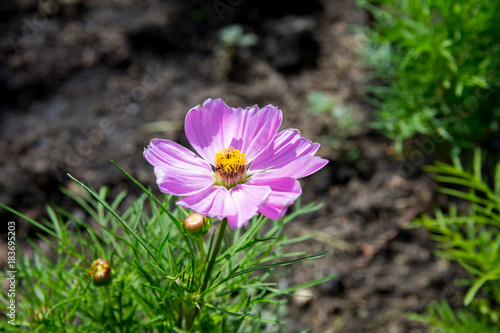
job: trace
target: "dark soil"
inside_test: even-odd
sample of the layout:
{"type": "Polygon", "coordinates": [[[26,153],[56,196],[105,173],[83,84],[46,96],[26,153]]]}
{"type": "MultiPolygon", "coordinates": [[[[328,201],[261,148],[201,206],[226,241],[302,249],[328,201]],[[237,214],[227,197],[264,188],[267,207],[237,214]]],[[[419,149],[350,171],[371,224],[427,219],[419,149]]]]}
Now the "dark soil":
{"type": "MultiPolygon", "coordinates": [[[[273,1],[239,1],[81,0],[22,1],[4,0],[0,5],[0,27],[3,34],[0,40],[0,154],[0,201],[35,219],[45,216],[45,204],[54,203],[79,212],[60,192],[59,186],[72,187],[66,172],[97,188],[107,184],[115,192],[127,189],[133,196],[139,192],[109,163],[112,158],[142,182],[156,189],[153,170],[142,157],[142,150],[154,136],[174,140],[187,145],[182,123],[187,110],[209,98],[222,98],[229,106],[278,105],[284,112],[283,128],[299,128],[305,137],[323,143],[318,153],[331,161],[323,170],[303,180],[303,203],[322,202],[323,208],[289,225],[289,234],[300,236],[317,230],[315,237],[293,249],[314,253],[330,249],[325,258],[297,266],[279,283],[284,287],[335,273],[338,278],[303,292],[312,294],[310,301],[294,298],[287,321],[289,332],[309,327],[311,332],[427,332],[426,326],[407,320],[404,313],[424,311],[426,302],[444,297],[452,302],[461,302],[451,282],[458,273],[456,267],[432,254],[433,246],[423,230],[405,228],[410,220],[442,198],[435,195],[433,181],[418,168],[432,157],[435,145],[430,141],[410,143],[407,156],[395,158],[392,142],[368,127],[372,114],[364,91],[367,75],[355,53],[360,44],[352,32],[352,25],[368,25],[369,15],[355,6],[355,1],[273,1]],[[363,126],[334,147],[324,137],[334,132],[331,118],[307,114],[307,94],[312,90],[319,90],[342,101],[363,126]],[[258,42],[249,48],[223,48],[218,36],[220,28],[235,23],[241,24],[245,32],[257,34],[258,42]]],[[[34,233],[28,225],[18,220],[20,233],[34,233]]],[[[1,211],[1,221],[15,220],[7,212],[1,211]]]]}

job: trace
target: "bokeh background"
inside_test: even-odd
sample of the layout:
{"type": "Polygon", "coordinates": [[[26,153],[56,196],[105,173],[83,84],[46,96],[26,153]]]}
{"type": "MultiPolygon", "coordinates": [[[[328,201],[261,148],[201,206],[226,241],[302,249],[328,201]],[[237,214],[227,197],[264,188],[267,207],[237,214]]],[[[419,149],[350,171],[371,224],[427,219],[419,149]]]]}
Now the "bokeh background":
{"type": "MultiPolygon", "coordinates": [[[[113,160],[158,194],[152,167],[142,158],[142,149],[155,137],[173,140],[188,146],[183,130],[183,119],[188,110],[209,98],[222,98],[229,106],[278,105],[284,112],[283,128],[299,128],[305,137],[323,144],[318,154],[331,161],[323,170],[303,180],[303,203],[320,202],[324,207],[288,226],[288,234],[300,236],[316,231],[315,236],[300,246],[310,253],[331,249],[324,259],[295,266],[279,283],[282,287],[336,273],[338,278],[305,291],[311,299],[292,299],[286,321],[291,329],[309,328],[311,332],[427,332],[426,325],[406,319],[405,312],[423,312],[427,301],[444,298],[454,305],[462,301],[451,281],[462,274],[455,265],[432,254],[434,246],[422,229],[405,229],[406,224],[422,210],[447,199],[434,193],[434,181],[419,169],[434,156],[437,143],[430,138],[411,142],[408,155],[396,155],[394,141],[372,128],[373,112],[365,86],[371,78],[358,52],[364,42],[355,28],[372,25],[373,16],[353,1],[314,0],[304,1],[263,1],[57,0],[2,0],[0,9],[0,201],[36,220],[46,216],[45,205],[55,203],[85,218],[85,214],[60,192],[60,186],[75,190],[67,172],[95,188],[106,185],[115,193],[126,189],[133,199],[139,192],[110,164],[113,160]],[[336,110],[333,115],[320,112],[324,104],[336,110]]],[[[35,234],[34,228],[18,220],[18,239],[35,234]]],[[[15,218],[6,211],[0,211],[2,224],[15,218]]],[[[4,264],[7,256],[1,254],[0,264],[4,264]]],[[[3,236],[0,248],[6,252],[3,236]]]]}

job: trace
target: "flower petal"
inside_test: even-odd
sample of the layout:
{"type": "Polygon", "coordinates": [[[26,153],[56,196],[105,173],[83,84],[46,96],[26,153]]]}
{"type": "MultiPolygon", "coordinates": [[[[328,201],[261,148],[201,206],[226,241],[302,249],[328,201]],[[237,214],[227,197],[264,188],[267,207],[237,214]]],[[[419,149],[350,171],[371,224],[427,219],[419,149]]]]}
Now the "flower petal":
{"type": "Polygon", "coordinates": [[[228,223],[232,229],[237,229],[247,224],[252,217],[257,214],[260,206],[265,203],[271,193],[271,190],[269,186],[260,186],[245,184],[240,184],[229,191],[237,210],[237,214],[228,217],[228,223]]]}
{"type": "Polygon", "coordinates": [[[296,179],[305,177],[311,174],[316,172],[325,166],[329,161],[318,156],[301,156],[283,166],[279,168],[272,168],[264,172],[252,175],[252,178],[265,178],[267,179],[283,177],[291,177],[296,179]]]}
{"type": "Polygon", "coordinates": [[[307,139],[303,138],[298,130],[294,129],[288,129],[278,133],[275,137],[273,141],[251,164],[250,171],[260,171],[272,167],[272,170],[280,169],[282,167],[301,156],[314,156],[321,144],[317,143],[314,143],[307,139]]]}
{"type": "Polygon", "coordinates": [[[186,136],[193,147],[198,153],[202,157],[208,162],[213,164],[216,153],[225,148],[232,147],[241,151],[249,162],[253,160],[257,155],[261,153],[272,140],[281,124],[282,118],[282,111],[271,105],[266,106],[261,109],[256,106],[244,109],[238,108],[230,108],[220,99],[213,100],[207,99],[202,106],[198,106],[190,110],[186,116],[185,125],[186,136]]]}
{"type": "Polygon", "coordinates": [[[194,195],[183,198],[176,203],[181,206],[192,210],[206,216],[216,217],[220,220],[225,217],[237,215],[236,206],[229,192],[225,187],[219,186],[211,186],[206,189],[194,195]]]}
{"type": "Polygon", "coordinates": [[[161,191],[167,193],[180,196],[191,195],[201,191],[214,183],[213,173],[209,164],[192,152],[177,143],[168,140],[154,139],[144,151],[144,156],[147,161],[154,166],[155,173],[157,178],[157,183],[161,191]]]}
{"type": "Polygon", "coordinates": [[[285,213],[287,209],[302,193],[300,184],[296,179],[289,177],[281,177],[283,178],[265,179],[254,179],[250,178],[248,184],[262,185],[266,185],[270,187],[272,191],[267,201],[259,209],[260,213],[271,219],[280,219],[285,213]]]}

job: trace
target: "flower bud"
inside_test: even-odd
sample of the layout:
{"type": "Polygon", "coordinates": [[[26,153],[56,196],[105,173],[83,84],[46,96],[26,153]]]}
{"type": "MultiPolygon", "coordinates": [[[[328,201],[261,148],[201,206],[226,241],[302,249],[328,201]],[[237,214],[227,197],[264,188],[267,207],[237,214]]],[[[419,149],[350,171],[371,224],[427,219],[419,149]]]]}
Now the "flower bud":
{"type": "Polygon", "coordinates": [[[191,213],[185,218],[184,222],[184,226],[185,230],[190,237],[196,238],[206,234],[211,225],[211,219],[202,215],[198,213],[191,213]]]}
{"type": "Polygon", "coordinates": [[[89,270],[89,274],[92,279],[93,279],[94,283],[96,286],[100,286],[105,285],[109,283],[111,279],[111,269],[109,263],[105,260],[100,258],[96,260],[95,260],[91,266],[89,270]]]}
{"type": "Polygon", "coordinates": [[[198,279],[191,277],[186,277],[182,276],[182,280],[181,278],[177,278],[175,281],[176,284],[184,290],[190,293],[194,292],[199,289],[200,284],[198,279]]]}
{"type": "Polygon", "coordinates": [[[49,311],[49,310],[47,307],[43,306],[39,309],[35,309],[32,318],[34,322],[42,323],[46,318],[45,313],[49,311]]]}

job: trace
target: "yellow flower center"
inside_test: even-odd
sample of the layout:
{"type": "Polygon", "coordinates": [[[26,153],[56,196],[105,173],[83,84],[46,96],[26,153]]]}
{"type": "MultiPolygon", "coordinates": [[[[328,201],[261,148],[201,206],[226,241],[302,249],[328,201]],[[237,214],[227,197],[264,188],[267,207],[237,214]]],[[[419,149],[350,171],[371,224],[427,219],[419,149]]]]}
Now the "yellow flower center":
{"type": "Polygon", "coordinates": [[[215,172],[216,184],[224,186],[227,188],[233,187],[245,181],[246,177],[246,164],[248,163],[244,154],[231,146],[228,148],[224,148],[216,154],[214,163],[215,165],[215,172]]]}
{"type": "Polygon", "coordinates": [[[239,171],[239,170],[246,165],[247,161],[244,154],[239,151],[240,150],[234,149],[231,145],[231,147],[223,149],[216,154],[215,159],[215,165],[217,170],[222,170],[227,173],[235,173],[239,171]]]}

